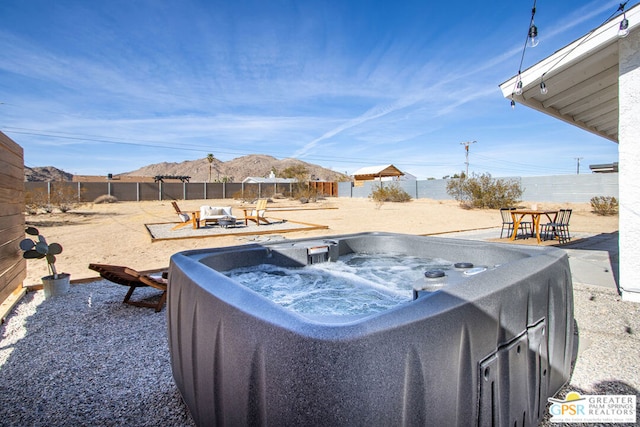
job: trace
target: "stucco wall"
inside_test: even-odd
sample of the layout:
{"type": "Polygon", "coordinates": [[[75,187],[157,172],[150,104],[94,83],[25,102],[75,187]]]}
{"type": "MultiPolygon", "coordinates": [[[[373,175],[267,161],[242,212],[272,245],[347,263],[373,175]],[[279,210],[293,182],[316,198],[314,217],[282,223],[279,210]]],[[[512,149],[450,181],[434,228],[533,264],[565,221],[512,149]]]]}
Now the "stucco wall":
{"type": "Polygon", "coordinates": [[[620,285],[624,299],[640,302],[640,259],[637,255],[640,251],[640,97],[640,30],[636,29],[625,38],[619,40],[619,161],[620,175],[619,179],[620,193],[620,231],[619,235],[620,257],[620,285]]]}
{"type": "MultiPolygon", "coordinates": [[[[506,178],[519,181],[523,190],[522,200],[529,201],[563,203],[588,203],[593,196],[612,196],[618,198],[618,173],[592,174],[506,178]]],[[[447,180],[438,180],[412,181],[398,181],[398,185],[414,198],[428,198],[438,200],[453,199],[446,192],[447,180]]],[[[371,195],[373,182],[367,182],[360,186],[352,186],[352,182],[340,182],[338,189],[338,197],[360,197],[365,198],[371,195]]]]}

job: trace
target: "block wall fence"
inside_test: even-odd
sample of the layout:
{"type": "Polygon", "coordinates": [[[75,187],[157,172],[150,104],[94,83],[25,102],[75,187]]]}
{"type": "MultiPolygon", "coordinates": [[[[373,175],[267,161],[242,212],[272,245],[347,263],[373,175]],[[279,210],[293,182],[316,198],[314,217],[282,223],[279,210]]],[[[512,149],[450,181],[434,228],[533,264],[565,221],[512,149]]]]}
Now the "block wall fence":
{"type": "MultiPolygon", "coordinates": [[[[528,177],[503,178],[517,180],[523,189],[522,201],[529,201],[559,203],[588,203],[594,196],[612,196],[618,198],[618,173],[611,173],[597,174],[586,174],[528,177]]],[[[398,181],[397,184],[413,198],[417,199],[424,198],[439,200],[448,200],[453,199],[446,191],[447,180],[438,180],[410,181],[398,181]]],[[[372,192],[373,185],[377,186],[380,182],[366,182],[359,186],[354,186],[352,182],[339,182],[338,187],[338,197],[352,197],[367,198],[372,192]]],[[[387,181],[383,181],[383,185],[392,184],[387,181]]]]}

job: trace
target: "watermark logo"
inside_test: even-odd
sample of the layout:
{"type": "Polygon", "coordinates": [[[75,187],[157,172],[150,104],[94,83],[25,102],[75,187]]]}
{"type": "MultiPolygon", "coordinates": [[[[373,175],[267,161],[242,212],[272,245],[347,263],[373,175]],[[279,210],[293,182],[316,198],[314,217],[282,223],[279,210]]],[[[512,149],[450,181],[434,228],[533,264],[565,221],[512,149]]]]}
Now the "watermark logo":
{"type": "Polygon", "coordinates": [[[636,395],[581,395],[576,392],[569,392],[564,400],[552,398],[548,398],[548,402],[550,403],[549,412],[552,416],[550,421],[568,423],[576,422],[587,423],[636,423],[636,395]]]}

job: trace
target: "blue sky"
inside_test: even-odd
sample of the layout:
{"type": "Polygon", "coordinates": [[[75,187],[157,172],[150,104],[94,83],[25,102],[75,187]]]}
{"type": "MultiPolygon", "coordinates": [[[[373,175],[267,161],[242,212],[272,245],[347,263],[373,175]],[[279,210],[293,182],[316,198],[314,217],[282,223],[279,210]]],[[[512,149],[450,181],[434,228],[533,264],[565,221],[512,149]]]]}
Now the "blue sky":
{"type": "MultiPolygon", "coordinates": [[[[26,166],[55,166],[71,173],[98,175],[127,172],[152,163],[202,159],[210,152],[223,161],[249,154],[267,154],[279,158],[293,157],[348,174],[362,167],[391,163],[421,179],[440,178],[466,168],[463,141],[478,141],[470,147],[469,171],[502,176],[574,174],[580,157],[580,173],[590,173],[588,164],[617,162],[618,145],[520,105],[513,111],[497,86],[517,73],[534,1],[464,2],[312,0],[163,1],[1,0],[0,5],[0,129],[24,148],[26,166]]],[[[525,50],[523,70],[598,26],[616,11],[620,1],[538,0],[534,20],[539,30],[540,45],[525,50]]]]}

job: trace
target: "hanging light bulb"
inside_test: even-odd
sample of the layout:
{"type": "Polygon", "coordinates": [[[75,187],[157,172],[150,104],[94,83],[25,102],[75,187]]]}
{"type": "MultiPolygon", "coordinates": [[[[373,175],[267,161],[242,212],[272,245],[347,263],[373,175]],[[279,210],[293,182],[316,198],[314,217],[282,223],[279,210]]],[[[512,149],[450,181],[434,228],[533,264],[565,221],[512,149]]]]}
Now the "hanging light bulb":
{"type": "Polygon", "coordinates": [[[540,86],[540,92],[542,95],[546,95],[548,92],[548,90],[544,81],[541,81],[540,86]]]}
{"type": "Polygon", "coordinates": [[[537,28],[533,22],[532,22],[528,32],[529,44],[530,47],[536,47],[539,43],[538,35],[538,31],[537,28]]]}
{"type": "Polygon", "coordinates": [[[514,100],[512,99],[510,103],[512,109],[515,109],[516,104],[514,100]]]}
{"type": "Polygon", "coordinates": [[[515,93],[517,95],[522,95],[523,91],[523,86],[522,82],[518,77],[518,80],[516,84],[516,88],[515,93]]]}
{"type": "Polygon", "coordinates": [[[626,14],[624,14],[623,17],[622,22],[621,20],[618,32],[618,36],[622,38],[626,37],[629,33],[629,28],[628,30],[629,22],[626,18],[626,14]]]}

